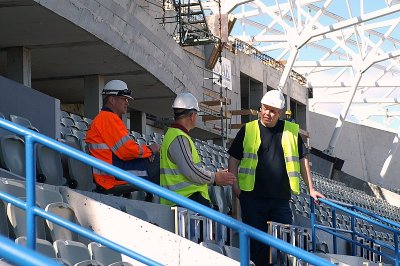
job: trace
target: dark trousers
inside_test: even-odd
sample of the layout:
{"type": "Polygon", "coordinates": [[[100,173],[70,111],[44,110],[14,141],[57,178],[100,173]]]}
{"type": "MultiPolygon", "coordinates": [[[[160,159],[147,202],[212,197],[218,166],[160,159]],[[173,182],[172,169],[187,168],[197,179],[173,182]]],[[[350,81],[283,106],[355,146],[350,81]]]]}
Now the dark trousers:
{"type": "MultiPolygon", "coordinates": [[[[148,158],[140,159],[135,159],[127,161],[123,161],[114,155],[113,156],[113,165],[114,165],[124,170],[128,171],[132,170],[137,171],[143,171],[148,173],[142,175],[136,174],[136,175],[153,183],[159,185],[160,183],[160,157],[157,153],[152,163],[148,158]]],[[[123,185],[118,185],[113,188],[106,190],[104,188],[97,186],[97,192],[108,194],[119,195],[124,195],[125,197],[129,197],[132,191],[141,190],[132,184],[125,184],[123,185]]],[[[146,200],[150,202],[152,198],[152,194],[147,193],[146,200]]]]}
{"type": "MultiPolygon", "coordinates": [[[[242,192],[239,197],[241,206],[242,221],[247,224],[265,232],[267,232],[267,221],[270,221],[287,224],[292,224],[292,213],[290,207],[289,200],[285,199],[275,199],[258,197],[254,197],[248,194],[242,192]]],[[[250,238],[250,259],[258,266],[265,265],[269,265],[269,249],[266,245],[250,238]]]]}

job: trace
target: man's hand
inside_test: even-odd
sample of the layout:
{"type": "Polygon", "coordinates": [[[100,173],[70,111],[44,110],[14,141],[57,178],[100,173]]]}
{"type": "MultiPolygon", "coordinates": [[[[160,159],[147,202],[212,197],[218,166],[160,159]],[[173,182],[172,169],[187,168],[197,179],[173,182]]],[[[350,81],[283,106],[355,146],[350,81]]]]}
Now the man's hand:
{"type": "Polygon", "coordinates": [[[313,189],[314,190],[310,190],[310,193],[309,193],[312,198],[313,198],[315,203],[318,203],[318,198],[325,198],[325,196],[317,191],[313,189]]]}
{"type": "Polygon", "coordinates": [[[160,149],[160,145],[156,143],[153,143],[150,145],[147,146],[152,150],[153,154],[158,153],[159,153],[160,149]]]}
{"type": "Polygon", "coordinates": [[[216,172],[215,177],[215,183],[220,186],[230,185],[234,185],[232,184],[236,183],[236,177],[226,169],[224,170],[223,170],[216,172]]]}

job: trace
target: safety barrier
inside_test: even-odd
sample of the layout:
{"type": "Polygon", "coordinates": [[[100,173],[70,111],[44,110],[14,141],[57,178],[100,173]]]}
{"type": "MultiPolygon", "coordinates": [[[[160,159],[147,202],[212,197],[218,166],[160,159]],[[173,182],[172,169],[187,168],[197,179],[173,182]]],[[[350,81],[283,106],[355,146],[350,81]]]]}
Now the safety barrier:
{"type": "MultiPolygon", "coordinates": [[[[36,234],[35,230],[36,226],[35,216],[39,216],[50,221],[119,252],[147,265],[161,265],[161,264],[105,238],[87,229],[45,211],[35,205],[35,161],[34,144],[39,143],[91,166],[132,184],[146,191],[148,191],[168,200],[174,202],[180,206],[190,209],[230,228],[239,232],[241,265],[249,265],[249,237],[271,246],[284,252],[292,255],[302,260],[318,266],[335,265],[315,255],[293,246],[268,234],[261,231],[193,201],[111,165],[103,162],[78,150],[72,148],[55,140],[23,127],[6,120],[0,118],[0,127],[15,133],[24,137],[25,141],[26,175],[26,203],[6,193],[0,191],[0,199],[7,201],[26,211],[27,246],[34,250],[36,245],[36,234]]],[[[17,263],[20,258],[20,253],[14,251],[13,256],[9,256],[11,261],[17,263]]],[[[1,248],[0,256],[6,251],[1,248]]]]}
{"type": "Polygon", "coordinates": [[[329,206],[332,207],[332,227],[321,225],[315,223],[315,205],[314,200],[310,197],[311,207],[312,242],[312,246],[314,253],[316,250],[316,230],[318,229],[333,235],[333,243],[334,253],[337,254],[337,239],[338,237],[351,243],[351,252],[354,257],[356,254],[356,245],[373,253],[386,258],[394,262],[396,266],[400,266],[399,241],[399,237],[400,231],[388,226],[389,225],[400,229],[400,224],[392,221],[370,212],[357,206],[352,205],[336,201],[324,199],[319,199],[320,202],[329,206]],[[359,218],[393,233],[394,246],[393,247],[383,242],[360,233],[355,230],[356,225],[355,218],[359,218]],[[336,228],[336,210],[339,210],[350,215],[351,217],[351,230],[348,230],[336,228]],[[356,237],[363,239],[392,251],[394,255],[392,256],[379,250],[376,250],[369,246],[357,241],[356,237]],[[339,233],[351,233],[351,239],[347,237],[339,233]],[[368,215],[369,217],[363,215],[362,214],[368,215]]]}

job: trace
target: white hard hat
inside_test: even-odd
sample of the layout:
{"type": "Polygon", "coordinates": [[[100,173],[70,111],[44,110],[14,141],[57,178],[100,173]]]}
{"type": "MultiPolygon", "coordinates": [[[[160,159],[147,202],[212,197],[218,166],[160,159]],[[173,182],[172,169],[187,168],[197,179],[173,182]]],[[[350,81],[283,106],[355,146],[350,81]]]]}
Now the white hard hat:
{"type": "Polygon", "coordinates": [[[178,94],[173,103],[172,108],[177,109],[185,109],[189,110],[193,109],[197,111],[200,111],[197,99],[190,93],[188,92],[184,92],[179,94],[178,94]]]}
{"type": "Polygon", "coordinates": [[[261,104],[263,104],[274,107],[279,109],[283,109],[285,106],[285,100],[283,94],[278,90],[271,90],[266,93],[265,94],[261,100],[261,104]]]}
{"type": "Polygon", "coordinates": [[[128,88],[126,83],[120,80],[110,80],[104,87],[102,93],[102,95],[109,95],[124,96],[130,99],[134,99],[129,95],[131,95],[131,91],[128,88]]]}

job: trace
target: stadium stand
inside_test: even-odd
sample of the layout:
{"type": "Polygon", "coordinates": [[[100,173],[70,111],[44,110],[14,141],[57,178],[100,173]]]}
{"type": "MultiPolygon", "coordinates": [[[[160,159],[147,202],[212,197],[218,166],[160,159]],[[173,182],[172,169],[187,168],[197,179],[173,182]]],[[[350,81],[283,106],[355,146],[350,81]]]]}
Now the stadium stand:
{"type": "MultiPolygon", "coordinates": [[[[32,171],[37,182],[33,190],[36,194],[35,204],[49,213],[83,227],[82,232],[71,230],[49,219],[36,214],[36,247],[38,252],[67,265],[134,265],[134,259],[125,258],[126,250],[115,251],[100,243],[104,239],[88,240],[87,230],[109,238],[146,256],[151,255],[157,261],[171,265],[235,265],[240,261],[239,234],[221,222],[229,220],[232,213],[232,191],[230,187],[209,186],[212,207],[222,215],[219,222],[213,221],[205,216],[184,207],[171,208],[159,204],[157,199],[145,203],[144,189],[132,192],[130,198],[95,193],[91,165],[68,155],[71,150],[87,152],[85,145],[86,131],[99,107],[99,89],[106,80],[123,75],[138,95],[134,104],[141,111],[137,117],[145,117],[144,113],[159,105],[158,116],[163,116],[170,107],[169,99],[180,90],[189,89],[202,97],[201,120],[193,138],[204,168],[213,171],[227,168],[229,155],[226,147],[220,145],[219,135],[225,131],[216,121],[227,122],[237,121],[239,125],[252,117],[227,118],[228,112],[222,115],[222,107],[233,99],[232,104],[244,108],[260,108],[254,104],[250,94],[260,94],[267,88],[277,87],[282,64],[263,54],[250,45],[238,40],[228,45],[233,52],[229,54],[235,67],[255,65],[275,83],[258,82],[251,74],[233,73],[239,84],[249,84],[248,96],[243,95],[240,86],[231,91],[225,90],[226,97],[215,91],[204,93],[208,89],[203,80],[211,80],[216,78],[192,75],[200,71],[196,66],[204,67],[203,50],[195,48],[181,49],[167,31],[149,15],[153,10],[143,10],[142,1],[65,1],[68,6],[51,1],[21,1],[29,5],[17,7],[24,10],[32,6],[37,13],[50,15],[58,28],[67,23],[68,49],[61,42],[54,43],[49,32],[36,31],[38,43],[31,44],[34,63],[28,67],[36,76],[28,82],[21,80],[11,86],[2,77],[12,59],[9,43],[0,42],[0,89],[6,92],[33,87],[47,91],[46,87],[54,87],[66,94],[61,101],[63,107],[73,102],[72,112],[59,109],[60,100],[45,94],[33,97],[25,91],[11,96],[28,103],[16,108],[14,102],[0,104],[0,117],[38,132],[42,132],[68,146],[65,151],[51,142],[36,145],[34,158],[25,158],[25,150],[31,142],[0,127],[0,160],[2,173],[8,178],[0,177],[0,191],[25,201],[23,205],[12,201],[7,203],[7,196],[2,196],[0,211],[0,233],[12,239],[19,245],[27,246],[30,233],[25,226],[28,212],[22,209],[29,207],[26,199],[30,187],[24,178],[32,171]],[[70,63],[68,56],[76,49],[77,56],[68,73],[60,71],[70,63]],[[46,55],[43,66],[40,55],[46,48],[55,49],[59,46],[65,48],[46,55]],[[74,90],[86,95],[75,100],[74,90]],[[233,59],[239,51],[244,62],[233,59]],[[33,169],[24,169],[28,162],[34,162],[33,169]],[[222,106],[217,116],[212,106],[222,106]],[[48,75],[48,66],[58,66],[48,75]],[[151,94],[152,103],[146,102],[146,97],[151,94]],[[207,114],[206,104],[214,115],[207,114]],[[39,42],[49,37],[52,42],[39,42]],[[38,128],[30,122],[38,120],[38,128]],[[91,53],[97,46],[102,48],[91,53]],[[59,61],[56,65],[50,58],[59,61]],[[258,83],[251,88],[250,83],[258,83]],[[92,88],[91,83],[99,85],[92,88]]],[[[292,226],[269,222],[270,235],[285,242],[278,242],[284,247],[298,247],[308,252],[316,246],[316,254],[329,260],[331,253],[363,258],[370,262],[389,263],[382,255],[391,254],[389,248],[397,248],[398,234],[388,229],[399,229],[400,208],[313,171],[315,187],[328,197],[329,202],[314,205],[309,199],[306,186],[302,183],[301,194],[292,196],[291,205],[295,222],[292,226]],[[366,245],[355,248],[343,240],[338,240],[328,232],[317,232],[314,240],[314,219],[316,224],[334,232],[340,232],[366,245]],[[350,214],[329,203],[353,205],[362,209],[354,209],[356,214],[364,214],[363,210],[373,213],[372,222],[350,214]],[[374,221],[382,221],[381,227],[374,221]]],[[[139,144],[162,143],[164,135],[151,130],[162,131],[162,119],[157,117],[149,126],[144,120],[134,121],[133,111],[129,119],[123,118],[126,123],[131,123],[131,135],[139,144]],[[133,127],[134,122],[142,126],[133,127]]],[[[309,88],[299,86],[307,81],[299,73],[291,73],[291,90],[301,92],[292,96],[296,106],[308,101],[309,88]],[[299,100],[294,97],[305,94],[299,100]]],[[[272,249],[272,263],[280,265],[302,265],[303,262],[281,250],[272,249]]],[[[185,5],[172,0],[170,13],[184,11],[185,5]]],[[[25,40],[16,31],[7,35],[20,37],[23,43],[15,43],[16,48],[25,45],[25,40]]],[[[197,42],[192,30],[185,35],[187,40],[197,42]]],[[[10,8],[13,1],[4,1],[0,8],[10,8]]],[[[224,132],[232,137],[233,127],[224,132]]],[[[194,14],[199,17],[204,15],[202,9],[194,14]]],[[[312,252],[298,256],[314,257],[312,252]]],[[[19,29],[28,35],[29,29],[19,29]]],[[[190,7],[201,5],[191,2],[190,7]]],[[[150,260],[149,264],[159,265],[150,260]]]]}
{"type": "MultiPolygon", "coordinates": [[[[382,207],[385,202],[364,194],[353,189],[347,188],[345,184],[331,180],[317,173],[313,172],[316,187],[330,198],[365,208],[372,211],[377,210],[377,214],[386,216],[390,219],[397,221],[400,213],[398,208],[389,205],[382,207]],[[386,208],[389,212],[383,212],[386,208]]],[[[192,222],[195,227],[197,237],[191,237],[192,240],[198,239],[201,245],[212,245],[218,248],[218,252],[229,256],[224,246],[231,244],[232,237],[231,233],[227,233],[225,228],[220,225],[203,226],[192,222]],[[210,239],[201,243],[200,239],[210,239]],[[208,229],[208,233],[203,231],[208,229]]],[[[199,149],[203,165],[207,168],[216,166],[223,169],[227,164],[227,154],[225,149],[217,145],[195,139],[196,145],[199,149]]],[[[63,217],[75,222],[77,221],[71,208],[62,203],[49,204],[63,201],[61,194],[55,190],[46,189],[42,186],[37,186],[36,191],[39,192],[37,198],[39,206],[47,206],[48,211],[56,206],[62,209],[63,217]]],[[[91,168],[72,158],[68,158],[67,169],[72,179],[77,180],[79,190],[90,192],[93,188],[93,182],[86,182],[91,179],[91,168]]],[[[310,203],[303,184],[302,194],[292,197],[292,203],[294,210],[295,221],[299,221],[299,217],[307,218],[297,224],[309,229],[311,214],[310,203]]],[[[212,204],[215,209],[225,214],[230,213],[231,209],[230,203],[231,195],[231,189],[215,186],[210,186],[210,193],[212,204]]],[[[356,222],[356,230],[372,238],[382,240],[393,245],[393,236],[376,230],[371,226],[361,220],[356,222]]],[[[163,224],[155,217],[150,219],[145,208],[140,208],[135,204],[126,203],[122,208],[114,204],[114,206],[124,210],[128,213],[142,220],[155,224],[163,224]]],[[[332,227],[334,223],[332,219],[332,213],[330,208],[320,204],[315,209],[317,223],[332,227]]],[[[77,236],[63,230],[59,233],[55,233],[54,225],[48,223],[52,240],[59,239],[78,240],[77,236]]],[[[335,217],[335,225],[340,229],[350,230],[350,217],[344,214],[337,213],[335,217]]],[[[15,228],[17,224],[24,224],[22,217],[22,222],[16,222],[17,217],[21,216],[8,204],[10,223],[15,228]]],[[[19,188],[19,192],[13,191],[13,195],[24,196],[25,189],[22,182],[16,182],[6,181],[8,187],[12,186],[19,188]]],[[[147,143],[143,135],[136,132],[131,135],[143,143],[147,143]]],[[[318,245],[324,247],[325,252],[333,250],[332,245],[325,242],[318,245]]],[[[58,168],[56,176],[60,176],[60,170],[63,166],[59,164],[57,159],[57,163],[49,164],[58,168]]],[[[79,144],[67,140],[67,144],[77,149],[81,149],[79,144]]],[[[46,238],[44,227],[38,230],[39,238],[46,238]]],[[[25,232],[12,232],[16,237],[24,236],[25,232]]],[[[162,140],[162,135],[154,135],[152,140],[162,140]]],[[[110,196],[104,195],[103,200],[107,197],[106,203],[113,205],[108,199],[110,196]]],[[[44,172],[40,168],[40,158],[38,162],[39,172],[44,172]]],[[[282,229],[279,237],[285,239],[282,229]]],[[[59,154],[50,157],[59,159],[59,154]]],[[[37,153],[42,153],[40,146],[37,153]]],[[[64,117],[71,114],[65,112],[64,117]]],[[[60,185],[57,181],[54,185],[60,185]]],[[[205,224],[205,220],[199,219],[205,224]]],[[[97,196],[97,200],[102,200],[97,196]]],[[[281,255],[276,254],[276,258],[281,255]]],[[[169,230],[173,231],[171,226],[169,230]]]]}

